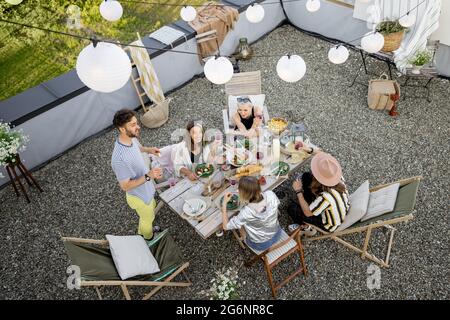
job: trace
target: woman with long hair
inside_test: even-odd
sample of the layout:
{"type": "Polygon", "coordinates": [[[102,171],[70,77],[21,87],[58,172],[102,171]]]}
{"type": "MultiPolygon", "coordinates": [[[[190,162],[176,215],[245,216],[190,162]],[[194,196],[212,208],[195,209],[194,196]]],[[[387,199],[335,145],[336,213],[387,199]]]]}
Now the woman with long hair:
{"type": "Polygon", "coordinates": [[[210,146],[205,143],[204,134],[204,129],[201,122],[189,121],[186,127],[186,133],[183,141],[173,146],[171,156],[175,173],[178,177],[186,177],[192,181],[197,180],[198,178],[194,171],[195,167],[194,164],[207,163],[212,163],[214,160],[213,156],[214,152],[210,152],[215,150],[214,145],[210,146]]]}
{"type": "Polygon", "coordinates": [[[223,230],[239,229],[241,232],[241,236],[245,236],[245,241],[248,246],[255,250],[266,250],[278,241],[281,234],[281,230],[278,219],[278,208],[280,201],[272,190],[262,192],[257,178],[250,176],[240,178],[238,190],[239,192],[239,200],[247,204],[240,210],[238,215],[229,220],[227,212],[227,203],[232,197],[232,193],[227,193],[224,197],[222,205],[222,212],[223,230]]]}
{"type": "Polygon", "coordinates": [[[296,193],[298,202],[293,201],[289,207],[288,213],[295,223],[287,227],[291,232],[300,226],[303,234],[310,236],[314,235],[317,231],[312,228],[306,226],[306,223],[312,224],[319,227],[325,231],[332,232],[344,221],[349,208],[348,192],[343,180],[341,167],[338,161],[330,155],[324,152],[320,152],[314,156],[311,162],[311,172],[305,172],[301,178],[293,182],[293,188],[296,193]]]}

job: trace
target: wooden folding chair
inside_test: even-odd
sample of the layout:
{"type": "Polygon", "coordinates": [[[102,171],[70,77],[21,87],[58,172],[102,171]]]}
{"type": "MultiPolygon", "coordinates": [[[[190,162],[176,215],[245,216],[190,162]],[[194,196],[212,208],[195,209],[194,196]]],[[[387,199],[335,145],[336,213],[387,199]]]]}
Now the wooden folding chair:
{"type": "Polygon", "coordinates": [[[274,298],[277,298],[277,291],[284,285],[301,273],[307,276],[307,270],[304,257],[303,247],[300,240],[299,228],[289,236],[283,229],[279,241],[270,247],[270,248],[263,251],[257,251],[245,245],[242,239],[234,229],[233,233],[242,248],[248,248],[256,255],[244,264],[246,267],[250,267],[259,260],[262,260],[265,269],[267,273],[269,284],[274,298]],[[288,257],[295,253],[299,253],[300,267],[285,278],[280,283],[275,283],[273,276],[272,269],[282,261],[288,257]]]}
{"type": "Polygon", "coordinates": [[[153,240],[149,242],[149,246],[158,262],[161,270],[158,274],[152,275],[140,276],[125,280],[121,280],[116,269],[109,249],[107,240],[98,240],[66,237],[62,237],[67,252],[73,264],[79,267],[81,272],[81,279],[80,283],[81,287],[94,287],[100,300],[102,300],[102,296],[99,289],[103,286],[116,286],[120,287],[126,299],[131,301],[131,296],[128,288],[136,286],[151,287],[156,287],[143,297],[143,301],[149,299],[157,292],[164,287],[186,287],[192,284],[184,270],[189,266],[189,262],[182,262],[181,253],[166,230],[155,236],[153,240]],[[177,282],[172,281],[176,276],[182,274],[186,280],[177,282]]]}
{"type": "Polygon", "coordinates": [[[392,225],[413,219],[413,214],[419,183],[422,178],[421,176],[409,178],[386,184],[380,185],[370,189],[370,193],[396,183],[400,184],[395,207],[393,211],[363,222],[359,222],[344,230],[330,233],[314,225],[308,224],[313,228],[317,230],[321,235],[310,237],[305,237],[303,241],[313,241],[325,239],[331,239],[360,254],[362,259],[367,258],[383,267],[389,267],[389,262],[393,241],[395,229],[392,225]],[[389,240],[386,249],[386,255],[384,260],[375,256],[374,254],[368,252],[369,243],[373,231],[382,227],[386,228],[390,231],[389,240]],[[346,235],[366,232],[362,249],[346,241],[340,238],[346,235]]]}
{"type": "MultiPolygon", "coordinates": [[[[257,95],[261,94],[261,71],[253,71],[251,72],[247,72],[235,73],[230,81],[225,84],[225,91],[227,99],[227,103],[226,107],[223,111],[223,119],[225,134],[240,134],[234,131],[234,124],[232,120],[232,113],[236,112],[236,110],[230,110],[230,106],[228,104],[228,95],[240,96],[253,95],[257,95]]],[[[264,103],[263,110],[264,121],[266,122],[269,120],[269,116],[267,108],[264,103]]]]}

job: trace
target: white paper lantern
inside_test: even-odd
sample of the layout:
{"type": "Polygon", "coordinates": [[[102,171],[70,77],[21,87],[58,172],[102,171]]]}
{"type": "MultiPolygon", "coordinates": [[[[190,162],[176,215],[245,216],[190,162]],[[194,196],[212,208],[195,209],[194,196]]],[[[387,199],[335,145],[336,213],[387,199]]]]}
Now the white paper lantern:
{"type": "Polygon", "coordinates": [[[83,49],[78,56],[76,64],[76,70],[79,78],[84,84],[93,90],[106,93],[118,90],[126,84],[130,78],[132,69],[130,60],[126,53],[118,46],[113,44],[100,42],[95,47],[92,43],[83,49]]]}
{"type": "Polygon", "coordinates": [[[100,13],[104,19],[105,19],[112,22],[116,21],[120,19],[123,13],[123,9],[121,5],[118,1],[112,0],[105,0],[101,3],[100,8],[100,13]]]}
{"type": "Polygon", "coordinates": [[[361,41],[361,46],[366,52],[370,53],[374,53],[378,52],[383,48],[384,44],[384,38],[382,34],[378,32],[372,33],[374,32],[370,32],[363,37],[361,41]]]}
{"type": "Polygon", "coordinates": [[[278,62],[276,68],[277,73],[280,78],[285,81],[291,83],[299,81],[305,74],[306,70],[306,65],[304,61],[300,56],[296,55],[286,55],[281,57],[278,62]]]}
{"type": "Polygon", "coordinates": [[[185,6],[181,9],[180,14],[181,17],[184,21],[189,22],[193,21],[196,17],[197,13],[194,7],[190,6],[185,6]]]}
{"type": "Polygon", "coordinates": [[[416,21],[416,19],[415,15],[409,13],[399,19],[399,21],[400,25],[406,28],[408,28],[414,25],[416,21]]]}
{"type": "Polygon", "coordinates": [[[308,0],[305,5],[307,10],[310,12],[315,12],[319,10],[321,5],[321,4],[320,0],[308,0]]]}
{"type": "Polygon", "coordinates": [[[212,57],[205,63],[204,70],[205,75],[208,80],[215,84],[224,84],[229,81],[232,77],[234,72],[232,63],[225,57],[212,57]]]}
{"type": "Polygon", "coordinates": [[[12,5],[16,5],[20,4],[23,0],[5,0],[6,2],[12,5]]]}
{"type": "Polygon", "coordinates": [[[348,58],[349,56],[349,52],[347,48],[345,46],[339,45],[340,46],[335,46],[330,49],[328,53],[328,57],[331,62],[335,64],[341,64],[345,62],[348,58]]]}
{"type": "Polygon", "coordinates": [[[253,4],[248,7],[246,11],[246,17],[250,23],[258,23],[262,21],[264,17],[265,13],[263,6],[262,6],[258,4],[253,4]]]}

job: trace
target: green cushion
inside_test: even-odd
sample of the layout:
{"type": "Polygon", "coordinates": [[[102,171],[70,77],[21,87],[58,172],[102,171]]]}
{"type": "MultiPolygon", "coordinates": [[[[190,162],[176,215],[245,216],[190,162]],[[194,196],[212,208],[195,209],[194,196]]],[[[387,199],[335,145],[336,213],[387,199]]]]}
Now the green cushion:
{"type": "MultiPolygon", "coordinates": [[[[64,243],[67,252],[73,264],[80,267],[82,280],[96,280],[100,281],[115,280],[121,280],[118,274],[111,255],[109,248],[101,247],[94,244],[77,243],[66,241],[64,243]]],[[[161,271],[157,274],[138,276],[126,280],[157,281],[163,279],[175,271],[184,262],[180,250],[166,230],[159,234],[149,244],[149,248],[157,261],[161,271]]]]}
{"type": "Polygon", "coordinates": [[[359,222],[353,225],[346,230],[350,229],[364,226],[380,221],[384,221],[389,220],[407,215],[413,211],[415,206],[417,193],[419,185],[420,180],[415,180],[408,184],[401,187],[399,189],[395,206],[393,211],[374,218],[363,222],[359,222]]]}

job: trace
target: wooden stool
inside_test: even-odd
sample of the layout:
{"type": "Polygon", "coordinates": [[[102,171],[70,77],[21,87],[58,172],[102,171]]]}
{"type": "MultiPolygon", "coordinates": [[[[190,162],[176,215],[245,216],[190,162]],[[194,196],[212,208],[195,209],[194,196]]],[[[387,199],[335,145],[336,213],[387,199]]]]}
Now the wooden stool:
{"type": "Polygon", "coordinates": [[[26,181],[30,186],[36,186],[41,193],[43,190],[39,185],[35,179],[27,169],[21,161],[18,153],[15,157],[15,162],[10,164],[6,164],[6,170],[12,183],[14,189],[18,198],[20,195],[16,182],[17,182],[25,197],[28,203],[30,203],[30,200],[22,183],[21,182],[19,177],[16,172],[16,167],[18,169],[26,181]]]}

